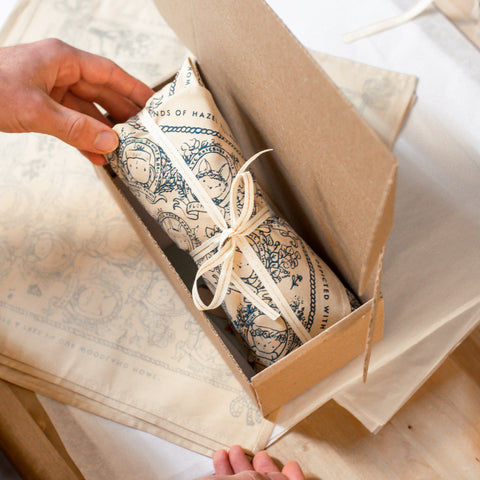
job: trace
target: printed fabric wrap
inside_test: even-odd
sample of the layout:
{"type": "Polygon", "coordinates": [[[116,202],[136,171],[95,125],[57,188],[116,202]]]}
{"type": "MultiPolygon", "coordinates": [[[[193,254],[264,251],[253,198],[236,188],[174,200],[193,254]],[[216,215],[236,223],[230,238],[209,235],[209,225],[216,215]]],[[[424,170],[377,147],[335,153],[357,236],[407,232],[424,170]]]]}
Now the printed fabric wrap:
{"type": "MultiPolygon", "coordinates": [[[[216,106],[210,93],[204,86],[193,60],[187,59],[173,81],[151,97],[141,113],[114,127],[120,138],[119,148],[106,158],[115,172],[125,183],[147,211],[178,246],[192,255],[206,284],[213,293],[217,292],[217,304],[221,304],[238,334],[250,348],[256,363],[267,366],[280,359],[297,347],[341,319],[358,306],[357,301],[330,269],[295,232],[289,224],[270,210],[261,191],[244,165],[245,160],[228,126],[216,106]]],[[[217,306],[197,301],[199,308],[204,309],[217,306]]]]}

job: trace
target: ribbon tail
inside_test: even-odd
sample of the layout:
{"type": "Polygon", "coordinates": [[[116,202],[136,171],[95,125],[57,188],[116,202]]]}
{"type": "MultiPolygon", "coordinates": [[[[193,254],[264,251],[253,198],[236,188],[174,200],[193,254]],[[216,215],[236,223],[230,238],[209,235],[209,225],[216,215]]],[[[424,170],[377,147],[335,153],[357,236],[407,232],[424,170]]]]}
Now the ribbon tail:
{"type": "Polygon", "coordinates": [[[227,249],[229,250],[220,251],[199,268],[195,277],[192,293],[193,300],[196,307],[201,310],[208,310],[216,308],[221,305],[225,297],[230,284],[233,270],[233,260],[235,245],[233,245],[227,249]],[[201,300],[198,289],[198,281],[204,274],[213,269],[222,263],[222,267],[213,298],[209,304],[207,305],[201,300]]]}
{"type": "Polygon", "coordinates": [[[356,30],[343,36],[343,41],[346,43],[351,43],[365,37],[370,36],[395,27],[407,22],[424,12],[435,0],[421,0],[409,10],[399,15],[365,27],[356,30]]]}

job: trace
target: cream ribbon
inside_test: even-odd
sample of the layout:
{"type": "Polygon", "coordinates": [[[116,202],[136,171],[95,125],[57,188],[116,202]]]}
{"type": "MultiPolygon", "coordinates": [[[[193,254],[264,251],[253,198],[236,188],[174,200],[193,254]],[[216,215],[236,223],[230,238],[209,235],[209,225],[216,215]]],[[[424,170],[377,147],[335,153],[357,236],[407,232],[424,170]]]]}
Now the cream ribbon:
{"type": "Polygon", "coordinates": [[[235,287],[262,312],[274,321],[281,315],[302,342],[306,342],[312,338],[291,308],[289,304],[246,238],[252,232],[272,214],[267,206],[263,208],[254,216],[255,187],[252,175],[247,170],[251,163],[267,150],[258,153],[249,159],[241,168],[234,178],[229,194],[230,206],[230,227],[227,223],[221,212],[202,186],[179,152],[145,109],[139,113],[139,119],[147,129],[157,143],[162,147],[172,163],[182,176],[214,222],[221,231],[190,252],[194,260],[198,261],[216,248],[217,252],[201,264],[197,273],[193,287],[192,295],[195,306],[201,310],[215,309],[223,302],[231,284],[235,287]],[[234,272],[235,258],[238,249],[256,273],[278,309],[280,314],[265,302],[234,272]],[[204,304],[199,295],[197,283],[200,277],[220,266],[220,273],[213,298],[209,305],[204,304]],[[240,213],[237,217],[237,195],[242,182],[245,188],[243,205],[240,213]]]}
{"type": "Polygon", "coordinates": [[[411,20],[422,13],[434,3],[434,0],[421,0],[407,11],[399,15],[365,27],[359,29],[353,32],[344,35],[343,39],[345,43],[350,43],[365,37],[376,34],[395,27],[407,22],[411,20]]]}
{"type": "MultiPolygon", "coordinates": [[[[234,258],[241,238],[247,236],[272,215],[268,207],[264,207],[257,215],[253,216],[255,188],[251,174],[247,170],[251,163],[262,154],[270,150],[265,150],[251,157],[241,168],[234,178],[229,194],[230,208],[230,227],[227,226],[221,231],[190,252],[193,259],[197,262],[213,250],[217,249],[216,253],[202,264],[197,272],[192,293],[194,302],[197,308],[204,310],[213,309],[219,306],[223,301],[233,277],[234,258]],[[209,305],[205,305],[198,295],[197,281],[206,273],[213,270],[218,266],[221,266],[221,272],[214,296],[209,305]],[[245,187],[243,208],[237,217],[237,196],[241,181],[245,187]]],[[[279,318],[279,314],[257,297],[262,305],[261,310],[268,314],[273,319],[279,318]]]]}

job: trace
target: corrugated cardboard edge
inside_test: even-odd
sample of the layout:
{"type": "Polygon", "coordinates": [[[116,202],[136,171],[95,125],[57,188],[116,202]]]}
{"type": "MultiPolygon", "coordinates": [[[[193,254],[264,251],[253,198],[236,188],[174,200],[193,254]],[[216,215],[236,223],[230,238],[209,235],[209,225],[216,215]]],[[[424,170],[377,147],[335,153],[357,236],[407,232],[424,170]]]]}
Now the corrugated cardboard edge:
{"type": "MultiPolygon", "coordinates": [[[[370,315],[373,304],[373,298],[346,317],[276,363],[254,376],[251,380],[257,395],[257,399],[263,415],[267,415],[321,381],[345,365],[354,357],[362,353],[364,349],[370,315]],[[328,360],[328,364],[321,363],[320,357],[328,360]],[[343,351],[347,351],[349,356],[338,354],[343,351]],[[281,384],[281,388],[277,387],[281,384]]],[[[373,342],[379,341],[383,335],[383,326],[384,306],[383,299],[379,299],[373,338],[373,342]]]]}
{"type": "Polygon", "coordinates": [[[362,301],[373,297],[377,270],[381,261],[381,253],[385,246],[389,234],[393,226],[394,204],[398,166],[396,163],[392,168],[384,193],[381,203],[382,207],[381,211],[382,213],[377,219],[373,235],[370,241],[368,249],[370,253],[363,267],[360,277],[360,281],[357,292],[362,301]]]}

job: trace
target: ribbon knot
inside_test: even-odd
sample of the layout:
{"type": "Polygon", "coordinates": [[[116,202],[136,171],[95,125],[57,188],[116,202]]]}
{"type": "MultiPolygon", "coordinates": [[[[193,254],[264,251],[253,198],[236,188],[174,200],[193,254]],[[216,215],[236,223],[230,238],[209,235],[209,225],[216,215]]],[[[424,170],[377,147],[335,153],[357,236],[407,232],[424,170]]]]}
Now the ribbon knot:
{"type": "Polygon", "coordinates": [[[260,155],[271,150],[264,150],[251,157],[241,168],[235,176],[229,193],[230,217],[230,226],[225,222],[221,231],[209,239],[190,253],[194,260],[198,261],[216,248],[216,253],[206,260],[198,269],[193,287],[192,294],[195,306],[202,310],[214,309],[223,303],[231,283],[235,284],[238,289],[268,316],[274,319],[278,318],[280,315],[243,284],[240,278],[234,273],[235,255],[247,235],[252,232],[272,214],[267,206],[263,208],[255,216],[255,185],[251,173],[247,171],[252,162],[256,160],[260,155]],[[197,283],[200,277],[219,266],[221,266],[220,272],[213,299],[207,306],[200,298],[197,283]],[[243,183],[244,188],[243,203],[240,214],[238,214],[238,199],[240,187],[243,183]]]}
{"type": "Polygon", "coordinates": [[[264,207],[254,215],[255,207],[255,187],[252,175],[246,170],[258,156],[270,150],[262,151],[251,157],[241,168],[235,176],[229,193],[230,207],[230,225],[228,225],[223,215],[202,186],[177,149],[146,110],[139,112],[139,119],[155,140],[163,149],[175,167],[188,184],[220,231],[201,245],[189,253],[197,263],[209,253],[217,248],[215,253],[201,264],[197,272],[192,292],[193,301],[197,308],[203,310],[213,309],[221,305],[231,284],[259,310],[274,321],[281,316],[304,344],[312,337],[293,310],[279,288],[246,238],[252,232],[268,218],[273,215],[268,207],[264,207]],[[253,269],[278,311],[274,309],[259,297],[252,287],[246,284],[234,271],[235,257],[238,248],[242,256],[253,269]],[[213,300],[206,306],[200,298],[197,285],[199,278],[206,273],[214,270],[221,265],[213,300]],[[244,188],[243,206],[239,215],[237,202],[240,186],[243,182],[244,188]]]}
{"type": "Polygon", "coordinates": [[[220,236],[218,240],[218,247],[220,248],[224,246],[227,241],[231,239],[232,236],[236,235],[236,231],[235,229],[230,227],[223,231],[220,236]]]}

